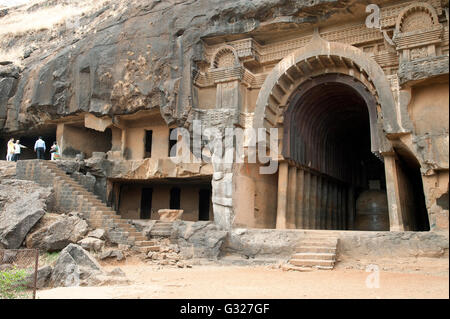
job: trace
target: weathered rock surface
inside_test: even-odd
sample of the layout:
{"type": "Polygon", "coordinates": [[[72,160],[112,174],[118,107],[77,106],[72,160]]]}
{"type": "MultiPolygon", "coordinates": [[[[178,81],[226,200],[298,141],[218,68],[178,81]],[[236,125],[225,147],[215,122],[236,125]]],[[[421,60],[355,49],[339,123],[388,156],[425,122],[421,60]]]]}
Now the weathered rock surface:
{"type": "Polygon", "coordinates": [[[12,162],[0,161],[0,180],[7,179],[11,179],[15,178],[16,174],[16,162],[12,162]]]}
{"type": "MultiPolygon", "coordinates": [[[[65,24],[57,29],[25,33],[20,37],[1,44],[7,48],[24,43],[34,43],[37,49],[24,53],[24,67],[18,80],[19,72],[9,65],[3,66],[0,77],[8,80],[2,87],[7,98],[0,100],[0,109],[6,110],[0,117],[0,128],[7,132],[29,129],[44,121],[85,111],[100,115],[133,113],[143,109],[160,108],[163,116],[169,124],[177,122],[181,124],[188,118],[195,100],[191,91],[192,74],[196,67],[193,61],[201,58],[201,37],[255,32],[260,28],[272,30],[289,22],[308,25],[323,20],[340,10],[346,10],[359,1],[329,0],[303,1],[261,0],[257,1],[229,0],[218,1],[202,0],[196,1],[178,0],[162,1],[158,0],[128,1],[110,0],[101,8],[84,13],[77,21],[83,28],[75,27],[75,23],[65,24]],[[131,50],[129,43],[133,43],[131,50]]],[[[47,2],[45,8],[52,8],[57,3],[47,2]]],[[[37,5],[33,12],[45,6],[37,5]]]]}
{"type": "Polygon", "coordinates": [[[201,222],[174,221],[173,225],[174,231],[174,238],[178,238],[178,244],[180,251],[180,255],[187,259],[190,258],[201,258],[216,259],[219,255],[222,244],[228,232],[223,230],[213,223],[200,221],[201,222]]]}
{"type": "Polygon", "coordinates": [[[0,246],[10,249],[16,249],[20,247],[29,231],[40,219],[45,213],[48,208],[52,206],[53,197],[51,188],[43,188],[33,182],[16,180],[2,180],[0,183],[0,246]]]}
{"type": "Polygon", "coordinates": [[[61,250],[71,243],[76,243],[84,237],[88,231],[88,225],[86,221],[76,216],[58,215],[45,216],[43,221],[42,227],[37,227],[37,229],[29,234],[26,239],[26,246],[29,248],[37,248],[43,251],[53,252],[61,250]]]}

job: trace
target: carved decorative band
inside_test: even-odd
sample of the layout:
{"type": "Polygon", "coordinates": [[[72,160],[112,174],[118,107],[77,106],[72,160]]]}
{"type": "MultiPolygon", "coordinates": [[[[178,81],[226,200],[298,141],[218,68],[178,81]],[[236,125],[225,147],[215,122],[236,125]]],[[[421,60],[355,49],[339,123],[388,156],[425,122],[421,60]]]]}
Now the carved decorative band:
{"type": "Polygon", "coordinates": [[[442,38],[443,30],[442,26],[439,26],[428,31],[411,33],[401,34],[394,38],[398,50],[406,49],[421,46],[437,43],[440,43],[442,38]]]}

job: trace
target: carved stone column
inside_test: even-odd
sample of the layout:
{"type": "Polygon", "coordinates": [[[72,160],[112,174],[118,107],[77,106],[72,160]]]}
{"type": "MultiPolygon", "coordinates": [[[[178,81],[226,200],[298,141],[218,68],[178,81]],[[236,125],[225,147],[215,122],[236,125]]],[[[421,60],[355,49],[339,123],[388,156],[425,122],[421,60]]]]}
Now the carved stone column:
{"type": "Polygon", "coordinates": [[[384,156],[387,192],[389,213],[390,227],[390,231],[404,231],[402,208],[399,191],[399,184],[397,172],[395,154],[384,155],[384,156]]]}
{"type": "Polygon", "coordinates": [[[297,200],[297,166],[290,166],[288,174],[288,191],[287,214],[287,228],[292,229],[296,228],[295,216],[296,212],[297,200]]]}
{"type": "Polygon", "coordinates": [[[315,224],[317,204],[317,176],[311,174],[310,185],[310,210],[308,211],[309,219],[309,228],[311,229],[315,229],[315,224]]]}
{"type": "Polygon", "coordinates": [[[304,188],[303,197],[303,214],[302,212],[303,218],[303,228],[305,229],[309,229],[310,212],[311,208],[310,201],[310,185],[311,175],[308,171],[304,171],[304,183],[303,190],[304,188]]]}
{"type": "Polygon", "coordinates": [[[278,193],[277,208],[276,229],[287,229],[287,200],[288,178],[288,174],[289,168],[287,162],[282,162],[279,164],[278,183],[278,193]]]}
{"type": "Polygon", "coordinates": [[[304,175],[305,173],[303,169],[299,168],[297,174],[297,196],[296,201],[297,199],[296,212],[296,217],[295,221],[296,223],[296,227],[301,229],[305,226],[303,225],[304,219],[304,203],[303,205],[304,197],[304,175]]]}

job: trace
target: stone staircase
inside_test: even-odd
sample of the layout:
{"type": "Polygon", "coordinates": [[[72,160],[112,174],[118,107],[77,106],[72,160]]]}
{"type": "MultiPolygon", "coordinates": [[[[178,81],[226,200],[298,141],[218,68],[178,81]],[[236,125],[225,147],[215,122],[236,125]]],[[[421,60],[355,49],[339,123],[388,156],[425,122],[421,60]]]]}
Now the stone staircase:
{"type": "Polygon", "coordinates": [[[45,187],[53,187],[55,192],[55,207],[66,212],[76,211],[82,213],[85,218],[91,227],[105,229],[111,242],[124,245],[129,245],[133,246],[135,250],[145,253],[152,251],[159,251],[159,248],[154,241],[149,240],[132,225],[126,219],[122,219],[113,209],[105,204],[95,195],[87,190],[58,167],[54,162],[39,160],[26,160],[17,162],[16,174],[18,179],[31,180],[45,187]]]}
{"type": "Polygon", "coordinates": [[[312,237],[307,237],[301,240],[296,248],[295,252],[289,262],[291,269],[304,270],[322,269],[323,270],[333,270],[336,259],[336,253],[338,241],[338,238],[325,236],[310,236],[312,237]]]}
{"type": "Polygon", "coordinates": [[[172,226],[173,222],[167,222],[159,221],[160,220],[156,221],[154,225],[150,231],[150,235],[156,237],[170,237],[172,232],[172,226]]]}

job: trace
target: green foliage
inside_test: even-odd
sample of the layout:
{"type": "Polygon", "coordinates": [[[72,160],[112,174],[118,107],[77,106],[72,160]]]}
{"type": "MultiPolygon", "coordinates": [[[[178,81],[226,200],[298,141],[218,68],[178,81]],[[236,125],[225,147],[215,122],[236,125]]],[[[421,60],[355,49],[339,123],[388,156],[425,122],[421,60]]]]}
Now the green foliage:
{"type": "Polygon", "coordinates": [[[0,271],[0,299],[10,299],[27,298],[27,286],[29,274],[25,269],[17,269],[15,266],[13,269],[2,271],[0,271]]]}
{"type": "Polygon", "coordinates": [[[45,265],[51,265],[56,261],[60,254],[60,252],[47,252],[41,256],[40,259],[40,263],[44,264],[45,265]]]}

